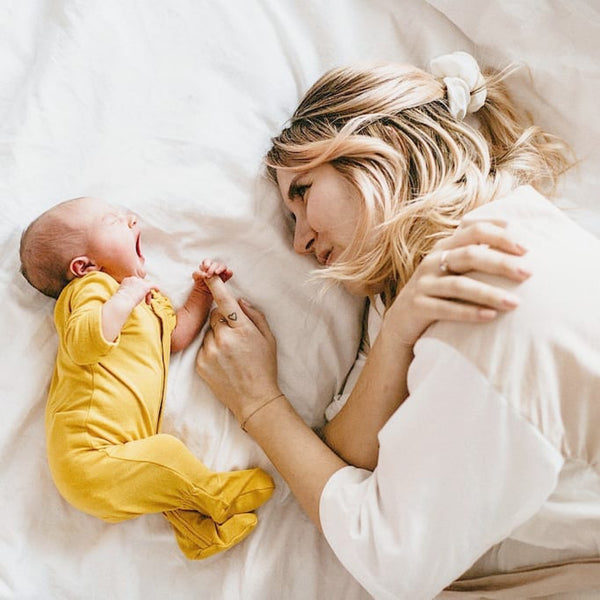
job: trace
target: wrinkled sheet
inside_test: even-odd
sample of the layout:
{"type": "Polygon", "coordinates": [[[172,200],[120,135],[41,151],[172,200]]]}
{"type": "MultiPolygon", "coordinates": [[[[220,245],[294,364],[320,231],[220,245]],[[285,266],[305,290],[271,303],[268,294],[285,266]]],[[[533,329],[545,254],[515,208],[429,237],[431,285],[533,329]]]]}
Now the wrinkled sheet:
{"type": "Polygon", "coordinates": [[[53,486],[45,459],[43,413],[56,345],[52,319],[53,302],[32,290],[20,276],[17,252],[21,230],[41,211],[66,198],[90,194],[128,207],[140,214],[149,274],[178,305],[188,292],[194,267],[206,256],[225,260],[235,273],[229,285],[265,312],[277,338],[281,386],[310,426],[322,424],[324,408],[339,390],[353,361],[359,340],[362,302],[334,289],[317,299],[317,286],[308,279],[314,263],[291,252],[291,228],[262,169],[262,157],[308,87],[328,68],[352,62],[392,60],[426,65],[433,56],[459,49],[475,52],[485,63],[499,67],[517,59],[530,67],[511,79],[511,87],[538,123],[569,140],[581,161],[565,180],[565,210],[600,235],[598,189],[600,121],[597,117],[600,63],[598,3],[593,0],[557,0],[551,3],[369,0],[177,0],[161,1],[0,0],[0,210],[2,333],[0,447],[0,598],[91,598],[311,599],[356,600],[369,597],[344,570],[267,459],[194,373],[194,359],[201,339],[172,359],[163,430],[179,436],[209,467],[220,470],[260,465],[274,475],[278,487],[272,500],[259,510],[259,526],[246,541],[225,553],[200,562],[188,562],[179,551],[168,523],[158,514],[110,526],[77,511],[63,501],[53,486]]]}

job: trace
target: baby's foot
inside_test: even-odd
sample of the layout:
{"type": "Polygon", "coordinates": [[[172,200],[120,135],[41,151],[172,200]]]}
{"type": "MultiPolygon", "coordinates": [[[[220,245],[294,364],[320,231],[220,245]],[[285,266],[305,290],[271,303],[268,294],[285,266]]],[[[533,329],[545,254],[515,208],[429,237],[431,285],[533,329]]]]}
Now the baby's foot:
{"type": "Polygon", "coordinates": [[[222,523],[237,513],[248,513],[258,508],[272,496],[275,486],[271,477],[260,468],[216,473],[211,480],[211,487],[216,497],[220,502],[215,503],[214,510],[209,513],[217,523],[222,523]]]}
{"type": "Polygon", "coordinates": [[[252,513],[245,513],[237,514],[220,524],[202,514],[195,511],[175,510],[164,514],[173,526],[179,547],[188,559],[195,560],[203,559],[228,549],[240,542],[253,530],[257,523],[257,516],[252,513]]]}

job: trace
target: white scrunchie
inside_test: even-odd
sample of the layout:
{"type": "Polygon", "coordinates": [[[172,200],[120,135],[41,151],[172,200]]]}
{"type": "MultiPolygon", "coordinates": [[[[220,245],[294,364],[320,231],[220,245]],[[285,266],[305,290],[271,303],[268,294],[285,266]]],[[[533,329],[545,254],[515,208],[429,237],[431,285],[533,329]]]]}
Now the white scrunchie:
{"type": "Polygon", "coordinates": [[[441,78],[446,86],[449,109],[450,113],[458,120],[463,120],[467,113],[474,113],[484,105],[487,95],[484,78],[474,57],[464,51],[459,51],[438,57],[430,61],[430,70],[434,77],[441,78]],[[471,93],[478,88],[482,88],[475,93],[471,93]]]}

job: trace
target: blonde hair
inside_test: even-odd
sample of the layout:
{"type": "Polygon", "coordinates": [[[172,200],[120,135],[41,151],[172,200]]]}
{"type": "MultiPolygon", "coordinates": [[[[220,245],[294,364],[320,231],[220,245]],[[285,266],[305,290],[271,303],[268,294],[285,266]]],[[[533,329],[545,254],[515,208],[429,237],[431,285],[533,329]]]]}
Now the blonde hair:
{"type": "Polygon", "coordinates": [[[386,64],[368,68],[352,67],[335,69],[322,76],[305,95],[287,127],[274,139],[265,160],[269,174],[275,182],[277,168],[303,172],[328,162],[357,189],[362,200],[362,212],[353,241],[335,264],[319,272],[323,277],[385,290],[388,303],[406,282],[438,238],[450,235],[464,214],[517,185],[530,184],[542,191],[553,191],[558,175],[568,167],[566,144],[537,127],[526,125],[517,113],[501,80],[514,69],[497,73],[485,72],[487,95],[486,103],[477,113],[479,129],[453,117],[449,112],[443,83],[425,71],[405,65],[386,64]]]}
{"type": "Polygon", "coordinates": [[[58,298],[62,290],[72,278],[69,272],[70,261],[85,248],[86,238],[86,233],[67,217],[76,203],[84,198],[76,198],[61,203],[53,207],[38,217],[26,228],[21,237],[20,248],[21,273],[32,286],[49,297],[58,298]]]}

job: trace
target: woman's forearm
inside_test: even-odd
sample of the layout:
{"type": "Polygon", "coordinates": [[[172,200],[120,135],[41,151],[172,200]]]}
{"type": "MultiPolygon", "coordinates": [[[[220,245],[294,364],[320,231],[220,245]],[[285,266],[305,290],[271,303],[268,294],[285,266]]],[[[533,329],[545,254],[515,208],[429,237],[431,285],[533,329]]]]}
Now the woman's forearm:
{"type": "Polygon", "coordinates": [[[358,467],[372,470],[376,467],[379,447],[377,436],[379,431],[408,395],[406,380],[408,368],[413,357],[412,347],[401,342],[391,333],[384,326],[371,349],[363,370],[346,404],[336,416],[323,428],[323,435],[328,445],[347,462],[358,467]]]}
{"type": "Polygon", "coordinates": [[[304,423],[286,398],[282,396],[255,413],[245,424],[246,430],[262,448],[275,467],[283,477],[302,507],[317,527],[321,529],[319,514],[319,502],[324,487],[332,474],[348,465],[322,442],[318,436],[304,423]]]}
{"type": "Polygon", "coordinates": [[[303,508],[319,529],[319,505],[322,492],[329,478],[337,471],[347,465],[302,420],[279,389],[277,372],[276,343],[263,314],[247,302],[238,303],[220,279],[213,277],[206,281],[218,307],[217,315],[237,315],[229,322],[215,319],[213,327],[207,332],[197,357],[196,368],[213,392],[232,412],[261,447],[285,480],[303,508]]]}

